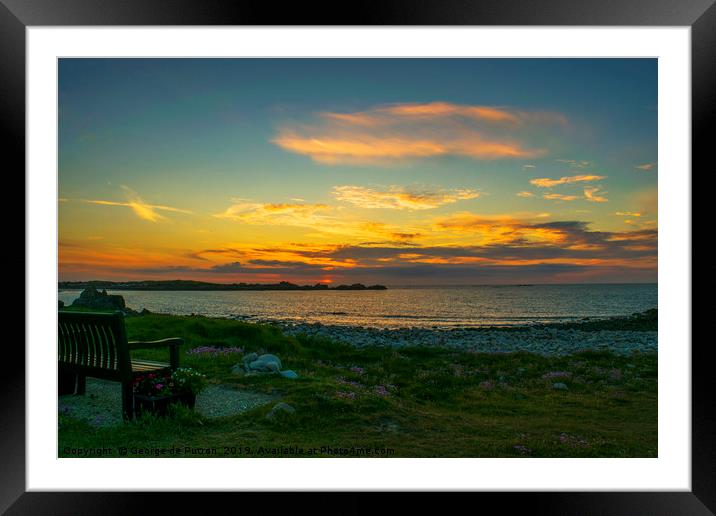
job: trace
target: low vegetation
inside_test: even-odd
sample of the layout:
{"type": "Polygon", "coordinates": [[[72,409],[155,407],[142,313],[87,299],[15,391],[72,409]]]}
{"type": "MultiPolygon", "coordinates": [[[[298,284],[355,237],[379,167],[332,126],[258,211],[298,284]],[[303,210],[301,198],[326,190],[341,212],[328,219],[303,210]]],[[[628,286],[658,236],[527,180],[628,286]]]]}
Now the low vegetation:
{"type": "MultiPolygon", "coordinates": [[[[129,340],[150,340],[179,335],[185,339],[180,363],[206,375],[211,383],[275,395],[296,410],[266,418],[274,402],[231,417],[211,419],[181,408],[173,419],[147,416],[115,427],[99,428],[60,414],[59,456],[76,456],[76,449],[104,449],[103,456],[118,456],[121,448],[145,451],[131,456],[157,456],[160,449],[187,451],[178,456],[349,456],[444,457],[657,457],[657,358],[655,353],[620,356],[605,352],[584,352],[562,357],[547,357],[526,353],[489,354],[421,347],[395,349],[371,347],[361,349],[317,338],[284,336],[277,327],[195,316],[149,315],[125,319],[129,340]],[[248,352],[277,354],[285,367],[298,373],[298,380],[275,375],[235,375],[231,369],[248,352]]],[[[161,350],[143,350],[137,358],[166,359],[161,350]]]]}

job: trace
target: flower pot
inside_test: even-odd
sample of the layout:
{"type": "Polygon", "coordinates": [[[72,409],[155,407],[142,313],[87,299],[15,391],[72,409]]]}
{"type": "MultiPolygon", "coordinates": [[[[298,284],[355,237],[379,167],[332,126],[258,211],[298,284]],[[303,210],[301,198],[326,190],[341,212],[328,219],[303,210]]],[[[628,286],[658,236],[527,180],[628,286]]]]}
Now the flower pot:
{"type": "Polygon", "coordinates": [[[178,395],[155,396],[135,394],[135,412],[138,416],[144,413],[151,413],[158,416],[165,416],[168,414],[169,406],[178,401],[178,395]]]}
{"type": "Polygon", "coordinates": [[[180,403],[191,409],[195,407],[196,398],[196,394],[175,394],[160,396],[155,396],[136,394],[134,395],[135,405],[135,411],[138,416],[144,413],[151,413],[160,416],[167,416],[169,413],[169,407],[175,403],[180,403]]]}
{"type": "Polygon", "coordinates": [[[181,403],[191,409],[194,409],[196,401],[196,394],[188,393],[180,394],[178,400],[181,403]]]}

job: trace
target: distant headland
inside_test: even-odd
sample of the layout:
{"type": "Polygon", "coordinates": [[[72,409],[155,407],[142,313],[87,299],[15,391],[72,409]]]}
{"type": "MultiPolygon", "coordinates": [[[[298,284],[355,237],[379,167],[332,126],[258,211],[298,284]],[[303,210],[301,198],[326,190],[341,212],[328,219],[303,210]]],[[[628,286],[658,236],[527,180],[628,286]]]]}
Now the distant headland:
{"type": "Polygon", "coordinates": [[[58,282],[58,289],[63,290],[81,290],[89,288],[117,290],[154,291],[230,291],[299,290],[387,290],[385,285],[376,285],[366,286],[360,283],[330,287],[328,285],[319,283],[314,285],[299,285],[284,281],[273,284],[233,283],[229,284],[182,280],[169,280],[135,281],[120,282],[93,280],[94,281],[58,282]]]}

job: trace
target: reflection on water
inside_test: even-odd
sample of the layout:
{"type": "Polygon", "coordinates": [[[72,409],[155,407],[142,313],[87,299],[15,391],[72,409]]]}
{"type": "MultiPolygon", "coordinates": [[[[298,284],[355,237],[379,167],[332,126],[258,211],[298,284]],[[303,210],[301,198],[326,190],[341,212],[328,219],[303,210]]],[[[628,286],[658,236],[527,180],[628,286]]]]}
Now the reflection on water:
{"type": "MultiPolygon", "coordinates": [[[[532,322],[550,322],[589,317],[598,317],[629,314],[657,307],[657,284],[629,284],[625,285],[562,285],[393,288],[383,291],[215,291],[204,292],[126,291],[117,290],[109,293],[122,295],[129,307],[138,310],[145,308],[153,312],[180,314],[199,314],[218,317],[235,317],[248,320],[274,320],[358,326],[385,327],[457,327],[522,324],[532,322]]],[[[69,304],[79,296],[79,291],[59,291],[59,299],[69,304]]]]}

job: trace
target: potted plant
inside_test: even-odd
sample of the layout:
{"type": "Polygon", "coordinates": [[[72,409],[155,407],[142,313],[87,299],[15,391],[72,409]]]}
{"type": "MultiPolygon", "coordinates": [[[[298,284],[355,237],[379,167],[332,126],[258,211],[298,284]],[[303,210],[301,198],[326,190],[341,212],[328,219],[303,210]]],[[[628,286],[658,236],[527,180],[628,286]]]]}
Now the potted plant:
{"type": "Polygon", "coordinates": [[[194,369],[183,367],[176,370],[172,373],[171,378],[174,393],[178,395],[179,401],[191,408],[195,406],[196,397],[207,385],[206,377],[194,369]]]}
{"type": "Polygon", "coordinates": [[[167,415],[170,405],[179,402],[191,408],[195,406],[196,396],[206,385],[206,378],[195,370],[188,368],[180,368],[173,372],[157,372],[136,376],[133,383],[135,406],[136,413],[149,412],[162,416],[167,415]]]}
{"type": "Polygon", "coordinates": [[[172,391],[172,387],[170,384],[171,378],[170,374],[163,372],[158,372],[135,376],[133,382],[133,386],[135,406],[135,410],[138,415],[144,412],[150,412],[159,415],[166,415],[170,403],[174,402],[177,398],[172,391]]]}

